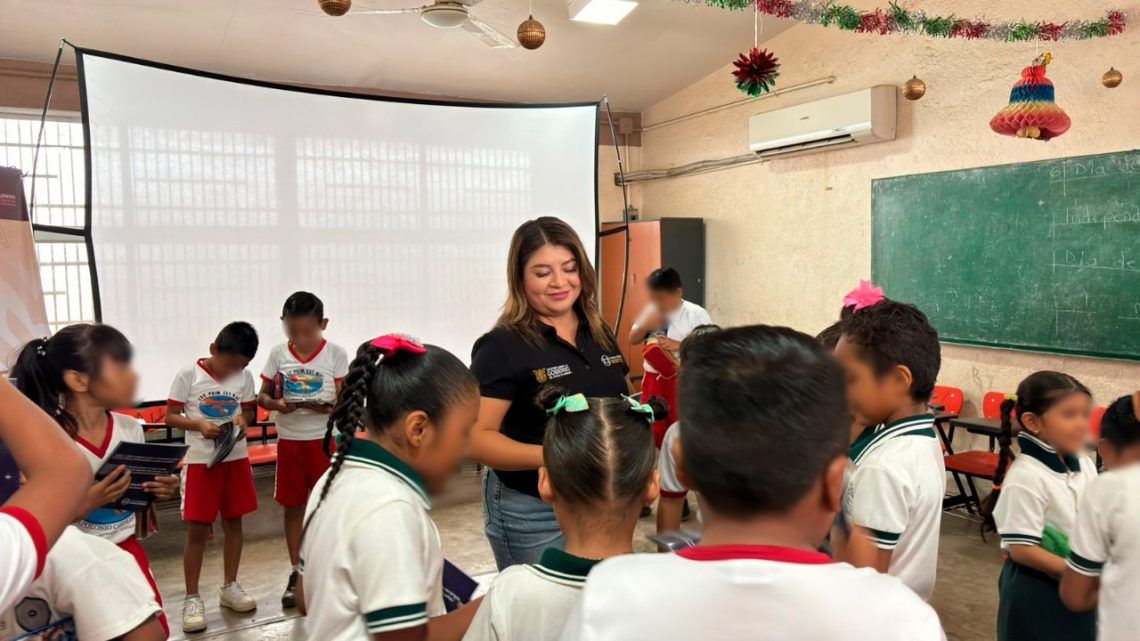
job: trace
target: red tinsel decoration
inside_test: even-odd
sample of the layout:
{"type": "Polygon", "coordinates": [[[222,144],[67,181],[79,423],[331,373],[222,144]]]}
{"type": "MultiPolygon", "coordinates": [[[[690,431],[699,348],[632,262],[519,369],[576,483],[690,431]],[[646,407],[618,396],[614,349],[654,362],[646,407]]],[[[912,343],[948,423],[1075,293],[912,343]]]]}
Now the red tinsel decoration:
{"type": "Polygon", "coordinates": [[[787,18],[792,16],[793,8],[792,0],[756,0],[755,4],[760,13],[777,17],[787,18]]]}
{"type": "Polygon", "coordinates": [[[746,54],[740,54],[739,58],[733,63],[736,69],[732,72],[737,86],[741,91],[753,97],[758,96],[770,90],[779,74],[778,70],[780,65],[774,54],[763,49],[753,48],[746,54]]]}
{"type": "Polygon", "coordinates": [[[1108,35],[1117,35],[1123,32],[1125,28],[1125,17],[1123,13],[1119,11],[1113,11],[1108,14],[1107,19],[1109,23],[1108,35]]]}
{"type": "Polygon", "coordinates": [[[895,25],[894,17],[886,13],[881,9],[877,9],[872,13],[864,13],[860,15],[861,23],[856,31],[862,33],[877,33],[884,36],[894,30],[895,25]]]}
{"type": "Polygon", "coordinates": [[[1063,31],[1067,23],[1060,24],[1049,22],[1038,23],[1038,31],[1040,39],[1046,41],[1059,41],[1063,31]]]}
{"type": "Polygon", "coordinates": [[[962,20],[951,30],[950,37],[959,37],[967,39],[977,39],[985,37],[990,27],[989,23],[981,20],[976,21],[962,20]]]}

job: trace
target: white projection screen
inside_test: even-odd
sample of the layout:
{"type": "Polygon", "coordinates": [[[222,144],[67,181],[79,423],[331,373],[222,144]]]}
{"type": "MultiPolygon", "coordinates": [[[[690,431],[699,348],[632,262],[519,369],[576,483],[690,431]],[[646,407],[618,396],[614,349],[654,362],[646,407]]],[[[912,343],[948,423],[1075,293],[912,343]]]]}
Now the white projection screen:
{"type": "Polygon", "coordinates": [[[327,338],[352,352],[361,341],[392,331],[406,332],[447,348],[467,362],[474,340],[492,326],[506,293],[506,260],[511,233],[521,222],[544,214],[561,217],[576,229],[594,260],[597,228],[597,105],[498,105],[401,101],[297,89],[193,71],[81,49],[78,58],[88,156],[88,232],[99,319],[121,329],[136,346],[136,367],[142,376],[140,400],[164,400],[176,371],[204,354],[221,326],[236,319],[252,322],[261,336],[261,348],[251,367],[256,375],[271,345],[285,341],[279,318],[285,297],[297,290],[313,291],[324,301],[329,322],[327,338]]]}

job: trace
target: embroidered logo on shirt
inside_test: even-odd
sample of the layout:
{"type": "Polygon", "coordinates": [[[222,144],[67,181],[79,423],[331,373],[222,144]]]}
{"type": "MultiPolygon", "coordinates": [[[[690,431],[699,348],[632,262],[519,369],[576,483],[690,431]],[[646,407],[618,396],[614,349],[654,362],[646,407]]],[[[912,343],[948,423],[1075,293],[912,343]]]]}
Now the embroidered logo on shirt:
{"type": "Polygon", "coordinates": [[[617,365],[623,363],[624,359],[621,354],[611,356],[609,355],[604,355],[601,357],[601,361],[604,366],[608,367],[612,365],[617,365]]]}
{"type": "Polygon", "coordinates": [[[564,364],[551,367],[535,369],[533,373],[537,382],[542,384],[554,379],[571,375],[571,370],[569,365],[564,364]]]}
{"type": "Polygon", "coordinates": [[[238,398],[231,393],[219,391],[210,391],[198,396],[196,400],[202,415],[209,419],[227,419],[232,417],[237,413],[240,403],[238,398]]]}

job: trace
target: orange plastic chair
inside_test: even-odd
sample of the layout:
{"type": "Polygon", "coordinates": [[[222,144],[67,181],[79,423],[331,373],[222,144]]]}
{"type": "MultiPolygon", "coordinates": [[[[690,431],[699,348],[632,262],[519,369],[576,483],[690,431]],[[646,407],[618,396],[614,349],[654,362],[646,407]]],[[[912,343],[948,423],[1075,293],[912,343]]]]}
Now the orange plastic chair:
{"type": "Polygon", "coordinates": [[[1091,439],[1095,444],[1100,438],[1100,433],[1102,420],[1107,408],[1105,407],[1094,407],[1090,417],[1090,433],[1091,439]]]}
{"type": "Polygon", "coordinates": [[[1001,412],[1001,403],[1005,400],[1006,394],[1002,392],[990,391],[985,394],[983,398],[982,409],[983,417],[993,419],[1000,418],[1001,412]]]}

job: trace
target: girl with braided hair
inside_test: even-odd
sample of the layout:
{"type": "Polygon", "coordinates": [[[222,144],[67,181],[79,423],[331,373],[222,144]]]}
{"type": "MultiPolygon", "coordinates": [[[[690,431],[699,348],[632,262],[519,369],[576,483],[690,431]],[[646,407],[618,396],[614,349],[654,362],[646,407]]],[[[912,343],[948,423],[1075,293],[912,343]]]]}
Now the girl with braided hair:
{"type": "Polygon", "coordinates": [[[461,639],[478,605],[472,604],[445,616],[442,588],[443,558],[437,529],[428,514],[432,495],[441,491],[460,463],[480,405],[477,381],[459,359],[444,349],[391,333],[362,345],[350,367],[339,399],[329,418],[327,439],[335,433],[339,442],[333,462],[310,495],[302,538],[298,603],[309,615],[306,627],[310,640],[339,641],[366,639],[389,641],[445,641],[461,639]]]}
{"type": "Polygon", "coordinates": [[[1095,613],[1073,613],[1064,606],[1059,596],[1059,578],[1064,571],[1079,502],[1087,487],[1097,476],[1095,465],[1085,453],[1089,437],[1091,395],[1086,387],[1070,375],[1058,372],[1039,370],[1020,382],[1016,395],[1008,396],[1001,405],[1000,457],[994,480],[994,490],[983,505],[984,529],[998,532],[1006,559],[999,580],[998,641],[1046,641],[1056,639],[1092,641],[1097,637],[1095,613]],[[1016,436],[1019,452],[1015,459],[1012,452],[1015,415],[1021,426],[1016,436]]]}
{"type": "Polygon", "coordinates": [[[549,384],[539,392],[538,405],[550,419],[545,427],[542,452],[544,465],[538,471],[538,490],[543,500],[551,504],[565,538],[565,552],[560,546],[545,548],[538,563],[513,565],[498,574],[463,641],[556,641],[591,569],[604,559],[632,552],[632,540],[641,509],[657,498],[658,486],[652,428],[654,421],[669,414],[668,404],[660,398],[650,398],[644,404],[629,398],[587,398],[582,394],[570,395],[565,388],[549,384]]]}

